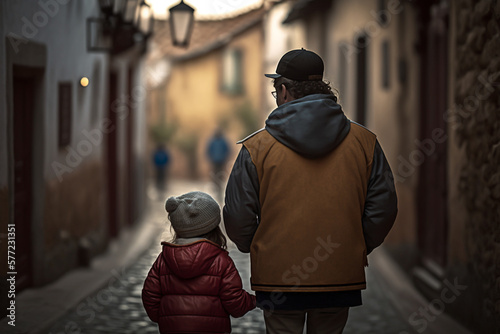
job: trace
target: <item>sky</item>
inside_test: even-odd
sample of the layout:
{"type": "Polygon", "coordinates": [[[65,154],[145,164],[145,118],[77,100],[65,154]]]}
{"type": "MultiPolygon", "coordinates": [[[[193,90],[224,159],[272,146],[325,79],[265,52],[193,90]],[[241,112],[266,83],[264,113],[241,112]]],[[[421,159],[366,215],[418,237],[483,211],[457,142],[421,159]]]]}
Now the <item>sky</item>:
{"type": "MultiPolygon", "coordinates": [[[[184,2],[194,8],[195,8],[195,17],[199,19],[202,18],[210,18],[221,15],[230,15],[233,13],[246,7],[252,7],[262,3],[262,0],[185,0],[184,2]]],[[[178,0],[147,0],[146,2],[152,6],[155,14],[155,18],[160,19],[165,19],[168,8],[181,2],[178,0]]]]}

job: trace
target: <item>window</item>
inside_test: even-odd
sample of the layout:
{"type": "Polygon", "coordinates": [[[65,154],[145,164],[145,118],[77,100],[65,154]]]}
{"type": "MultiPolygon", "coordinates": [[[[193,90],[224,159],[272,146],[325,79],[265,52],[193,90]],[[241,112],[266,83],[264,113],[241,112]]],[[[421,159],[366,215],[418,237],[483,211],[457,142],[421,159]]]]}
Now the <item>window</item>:
{"type": "Polygon", "coordinates": [[[389,23],[389,13],[387,9],[386,2],[385,0],[378,0],[377,10],[376,17],[377,21],[381,27],[387,27],[389,23]]]}
{"type": "Polygon", "coordinates": [[[339,49],[338,80],[338,88],[341,96],[346,97],[347,91],[347,73],[349,61],[348,56],[349,51],[346,42],[340,42],[339,45],[339,49]]]}
{"type": "Polygon", "coordinates": [[[101,82],[101,62],[97,61],[95,62],[93,70],[91,80],[91,100],[92,98],[91,107],[91,112],[90,110],[91,116],[90,121],[91,126],[95,126],[98,122],[101,111],[102,102],[104,95],[100,86],[101,82]]]}
{"type": "Polygon", "coordinates": [[[225,93],[232,95],[237,95],[243,93],[243,88],[242,67],[243,63],[242,59],[243,57],[241,49],[231,48],[225,50],[223,54],[222,65],[222,77],[221,90],[225,93]]]}
{"type": "Polygon", "coordinates": [[[389,42],[388,40],[384,40],[382,44],[382,56],[381,54],[382,63],[381,70],[382,86],[384,89],[388,89],[390,85],[390,53],[389,42]]]}
{"type": "Polygon", "coordinates": [[[60,82],[58,89],[58,102],[59,124],[58,142],[59,148],[65,147],[70,144],[71,140],[71,129],[72,101],[72,84],[69,82],[60,82]]]}
{"type": "Polygon", "coordinates": [[[368,100],[367,92],[368,88],[367,84],[368,74],[368,51],[367,49],[370,42],[369,36],[363,32],[356,37],[355,42],[358,52],[356,56],[356,104],[357,102],[356,111],[356,121],[362,125],[366,125],[367,109],[367,98],[368,100]]]}

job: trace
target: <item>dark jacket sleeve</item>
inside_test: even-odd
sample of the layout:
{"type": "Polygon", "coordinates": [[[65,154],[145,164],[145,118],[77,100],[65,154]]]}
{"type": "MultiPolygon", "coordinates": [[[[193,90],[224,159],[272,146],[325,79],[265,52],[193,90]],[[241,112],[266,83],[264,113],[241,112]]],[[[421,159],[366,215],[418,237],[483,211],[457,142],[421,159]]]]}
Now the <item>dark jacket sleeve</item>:
{"type": "Polygon", "coordinates": [[[162,261],[160,254],[150,270],[144,284],[142,292],[142,299],[144,307],[150,319],[154,322],[158,322],[159,318],[159,314],[161,298],[161,290],[159,272],[160,261],[162,261]]]}
{"type": "Polygon", "coordinates": [[[223,209],[224,224],[229,237],[236,245],[240,251],[246,253],[250,252],[250,246],[254,235],[258,225],[260,213],[259,190],[258,176],[256,168],[252,161],[248,151],[243,145],[236,160],[227,184],[225,199],[225,205],[223,209]]]}
{"type": "Polygon", "coordinates": [[[371,175],[369,181],[362,222],[363,230],[368,254],[382,243],[392,227],[394,223],[397,213],[397,197],[395,189],[393,174],[380,145],[377,139],[374,152],[371,175]]]}
{"type": "Polygon", "coordinates": [[[221,285],[220,296],[223,307],[230,315],[236,318],[242,316],[256,307],[256,297],[250,294],[243,289],[240,276],[231,258],[227,255],[228,264],[226,269],[223,274],[221,285]]]}

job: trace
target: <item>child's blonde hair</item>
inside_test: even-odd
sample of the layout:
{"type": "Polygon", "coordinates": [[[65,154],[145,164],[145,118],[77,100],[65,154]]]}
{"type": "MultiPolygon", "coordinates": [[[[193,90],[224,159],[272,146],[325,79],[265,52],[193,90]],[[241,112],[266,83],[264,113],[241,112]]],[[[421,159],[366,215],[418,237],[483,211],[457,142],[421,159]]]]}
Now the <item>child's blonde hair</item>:
{"type": "MultiPolygon", "coordinates": [[[[218,225],[216,228],[205,234],[198,236],[198,238],[203,238],[213,242],[219,245],[222,249],[227,249],[227,240],[224,234],[218,225]]],[[[173,226],[170,227],[172,236],[171,242],[174,243],[179,239],[177,235],[173,226]]]]}

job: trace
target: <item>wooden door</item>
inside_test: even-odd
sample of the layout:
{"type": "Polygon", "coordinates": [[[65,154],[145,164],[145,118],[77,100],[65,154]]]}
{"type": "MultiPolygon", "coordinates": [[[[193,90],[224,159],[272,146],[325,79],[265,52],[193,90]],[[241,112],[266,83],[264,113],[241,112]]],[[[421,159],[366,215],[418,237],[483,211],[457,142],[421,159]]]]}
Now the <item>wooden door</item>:
{"type": "Polygon", "coordinates": [[[447,126],[443,116],[447,110],[448,88],[447,82],[448,74],[448,11],[444,1],[427,7],[426,16],[428,20],[422,35],[423,45],[422,64],[421,97],[420,140],[424,161],[419,170],[418,209],[418,227],[419,247],[423,264],[432,267],[436,264],[441,267],[446,266],[447,246],[447,154],[446,140],[440,140],[446,137],[447,126]]]}
{"type": "Polygon", "coordinates": [[[135,109],[134,107],[136,102],[132,86],[133,82],[132,78],[133,74],[133,69],[129,67],[127,82],[127,91],[129,100],[128,107],[128,111],[126,123],[127,131],[126,146],[127,160],[127,164],[126,168],[127,172],[127,192],[126,196],[127,200],[127,223],[130,227],[134,221],[135,217],[135,190],[134,185],[135,181],[134,164],[133,146],[134,142],[133,140],[134,136],[133,128],[134,122],[133,123],[135,109]]]}
{"type": "Polygon", "coordinates": [[[14,222],[16,230],[16,262],[15,271],[17,272],[16,283],[16,290],[19,291],[32,285],[32,249],[31,230],[33,201],[32,186],[32,178],[33,130],[34,82],[33,78],[13,76],[13,125],[14,129],[13,133],[14,137],[14,222]]]}
{"type": "Polygon", "coordinates": [[[109,126],[110,131],[107,134],[107,173],[108,195],[108,221],[109,219],[108,228],[109,236],[114,237],[118,235],[118,195],[117,191],[118,181],[117,142],[117,112],[116,108],[117,94],[117,73],[111,72],[109,76],[108,112],[109,126]]]}

